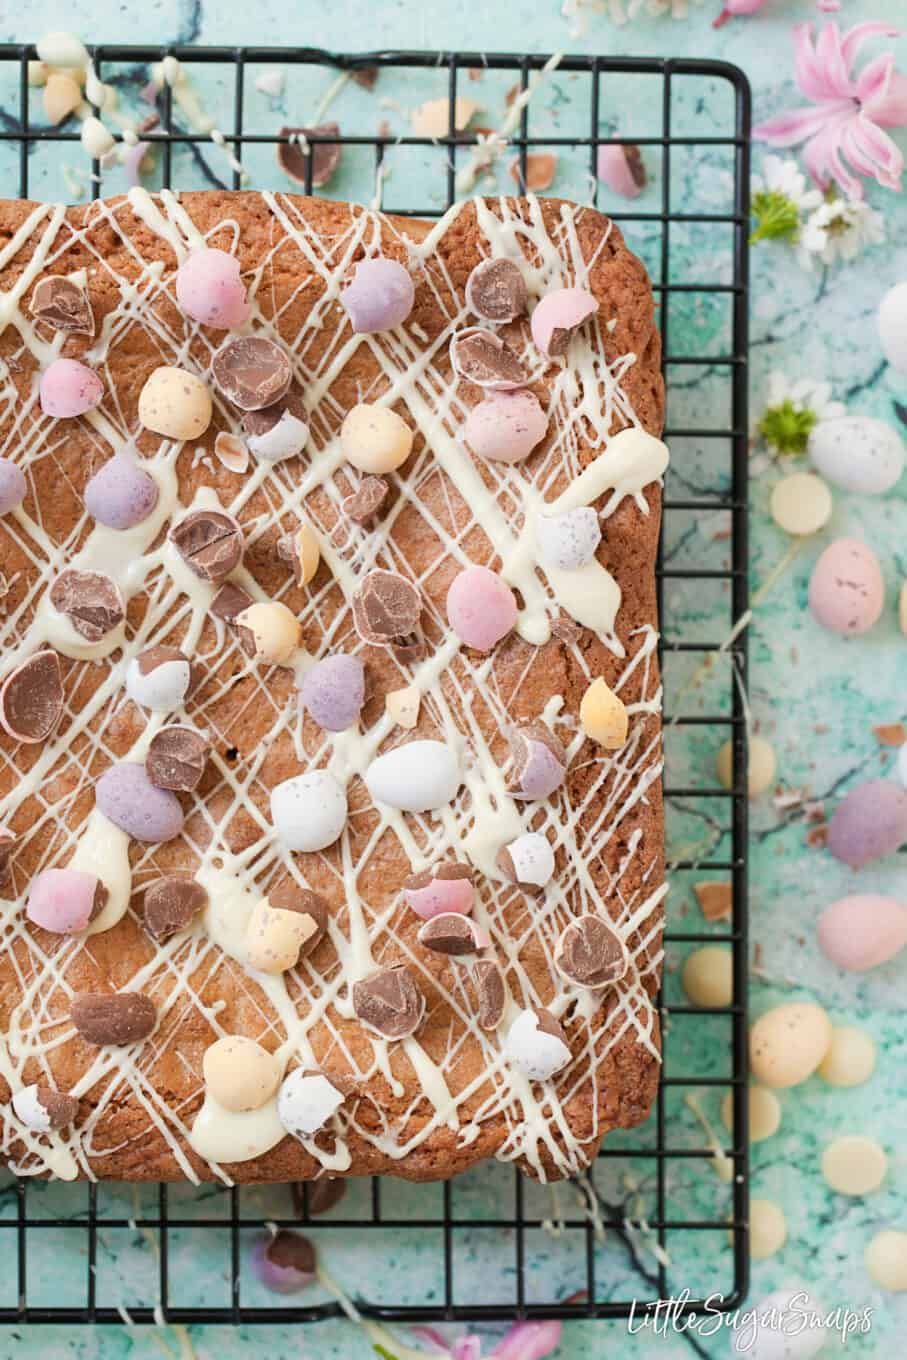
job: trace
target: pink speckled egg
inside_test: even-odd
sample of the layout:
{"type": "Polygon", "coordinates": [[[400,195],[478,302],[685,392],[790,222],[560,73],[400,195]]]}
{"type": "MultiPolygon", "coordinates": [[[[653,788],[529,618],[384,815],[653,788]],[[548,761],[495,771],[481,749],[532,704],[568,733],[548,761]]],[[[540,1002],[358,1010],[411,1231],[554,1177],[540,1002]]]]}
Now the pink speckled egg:
{"type": "Polygon", "coordinates": [[[533,393],[527,390],[519,390],[512,392],[500,392],[491,394],[472,408],[462,429],[467,444],[478,456],[492,461],[513,464],[525,458],[545,436],[548,422],[546,413],[533,393]]]}
{"type": "Polygon", "coordinates": [[[542,354],[549,358],[559,357],[565,354],[572,338],[581,325],[598,311],[598,302],[595,296],[586,289],[572,287],[552,290],[541,299],[533,311],[530,324],[533,341],[542,354]]]}
{"type": "Polygon", "coordinates": [[[446,605],[448,621],[463,644],[482,652],[488,652],[511,631],[517,619],[517,603],[512,591],[498,574],[484,566],[470,566],[459,573],[454,579],[447,594],[446,605]]]}
{"type": "Polygon", "coordinates": [[[890,780],[874,779],[858,785],[848,793],[836,808],[828,825],[827,847],[836,858],[855,869],[894,853],[907,842],[907,789],[890,780]]]}
{"type": "Polygon", "coordinates": [[[193,320],[216,329],[231,329],[242,325],[248,318],[250,310],[245,288],[241,280],[239,261],[229,253],[215,248],[205,248],[192,252],[180,266],[176,276],[176,298],[180,309],[193,320]]]}
{"type": "Polygon", "coordinates": [[[875,967],[894,957],[907,943],[907,907],[893,898],[876,894],[859,894],[842,898],[824,910],[817,920],[817,938],[821,949],[832,963],[848,971],[861,972],[875,967]]]}
{"type": "Polygon", "coordinates": [[[97,406],[103,397],[103,387],[100,377],[90,368],[76,360],[60,358],[53,361],[42,373],[39,384],[40,405],[45,415],[57,418],[71,418],[81,415],[97,406]]]}
{"type": "Polygon", "coordinates": [[[818,622],[832,631],[844,635],[854,635],[866,632],[878,621],[884,605],[884,584],[878,560],[872,549],[859,540],[844,538],[833,541],[822,553],[815,565],[809,585],[809,607],[818,622]]]}

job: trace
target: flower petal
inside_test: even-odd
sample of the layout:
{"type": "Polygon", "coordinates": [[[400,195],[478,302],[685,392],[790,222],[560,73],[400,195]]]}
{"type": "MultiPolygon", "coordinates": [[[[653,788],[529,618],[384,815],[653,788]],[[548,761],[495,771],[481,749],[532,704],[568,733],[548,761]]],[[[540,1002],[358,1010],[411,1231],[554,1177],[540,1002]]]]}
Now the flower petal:
{"type": "Polygon", "coordinates": [[[857,95],[864,113],[876,123],[882,126],[902,126],[907,124],[907,79],[894,68],[894,53],[884,53],[867,64],[861,71],[857,86],[857,95]]]}
{"type": "Polygon", "coordinates": [[[853,120],[848,129],[847,145],[875,165],[874,176],[881,185],[898,191],[904,168],[904,157],[900,149],[888,135],[861,113],[853,120]]]}
{"type": "Polygon", "coordinates": [[[876,21],[869,21],[852,27],[844,36],[842,40],[842,51],[848,67],[852,64],[864,42],[870,37],[877,36],[896,37],[900,35],[900,30],[887,23],[876,21]]]}
{"type": "Polygon", "coordinates": [[[834,95],[827,82],[813,46],[812,23],[806,22],[794,25],[793,29],[795,52],[795,79],[802,92],[811,100],[819,102],[834,95]]]}
{"type": "Polygon", "coordinates": [[[832,93],[832,97],[852,97],[856,88],[850,76],[849,65],[844,55],[840,31],[836,22],[827,22],[819,35],[816,44],[816,57],[828,90],[832,93]]]}
{"type": "Polygon", "coordinates": [[[553,1321],[532,1321],[515,1323],[501,1340],[491,1353],[490,1360],[544,1360],[558,1345],[561,1337],[562,1323],[553,1321]]]}
{"type": "MultiPolygon", "coordinates": [[[[753,137],[779,147],[793,146],[822,131],[828,124],[829,116],[834,110],[826,106],[789,110],[753,128],[753,137]]],[[[848,100],[846,107],[842,105],[838,112],[852,112],[852,106],[848,100]]]]}

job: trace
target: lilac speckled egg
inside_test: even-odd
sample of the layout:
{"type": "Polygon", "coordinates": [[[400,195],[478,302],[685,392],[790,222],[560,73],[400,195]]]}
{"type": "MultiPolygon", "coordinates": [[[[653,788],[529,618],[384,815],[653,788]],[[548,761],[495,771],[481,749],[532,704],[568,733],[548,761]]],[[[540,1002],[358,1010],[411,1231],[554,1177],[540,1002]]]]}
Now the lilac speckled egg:
{"type": "Polygon", "coordinates": [[[902,950],[907,942],[907,907],[893,898],[876,894],[860,894],[845,897],[835,902],[822,912],[817,921],[817,938],[821,949],[831,962],[846,971],[862,972],[886,962],[902,950]]]}
{"type": "Polygon", "coordinates": [[[363,663],[357,655],[337,654],[316,662],[304,675],[300,689],[302,703],[317,723],[326,730],[336,732],[346,730],[357,721],[365,699],[365,680],[363,663]]]}
{"type": "Polygon", "coordinates": [[[84,498],[86,510],[99,523],[111,529],[124,530],[134,527],[149,517],[158,502],[159,490],[155,481],[139,464],[135,457],[127,453],[119,453],[107,462],[86,484],[84,498]]]}
{"type": "Polygon", "coordinates": [[[178,836],[183,829],[184,815],[178,799],[172,792],[158,788],[150,781],[143,765],[130,762],[121,762],[110,767],[100,778],[96,787],[96,804],[100,811],[116,826],[138,841],[150,844],[159,844],[178,836]]]}
{"type": "Polygon", "coordinates": [[[257,1238],[252,1246],[251,1263],[253,1273],[264,1286],[273,1292],[284,1294],[299,1292],[313,1283],[316,1277],[316,1255],[311,1242],[298,1232],[283,1229],[273,1233],[269,1232],[257,1238]]]}
{"type": "Polygon", "coordinates": [[[598,310],[598,301],[590,291],[578,288],[563,288],[550,291],[539,301],[531,316],[531,332],[534,343],[542,354],[550,358],[562,356],[566,351],[574,332],[598,310]]]}
{"type": "Polygon", "coordinates": [[[871,548],[859,540],[843,538],[834,541],[823,551],[815,565],[809,585],[808,597],[810,609],[819,623],[834,632],[845,635],[856,635],[868,631],[880,617],[884,604],[884,584],[878,560],[871,548]]]}
{"type": "Polygon", "coordinates": [[[18,507],[24,500],[27,489],[26,479],[21,469],[13,461],[0,456],[0,514],[5,514],[18,507]]]}
{"type": "Polygon", "coordinates": [[[356,267],[351,283],[341,292],[340,300],[349,317],[353,330],[358,333],[372,333],[390,329],[401,324],[408,316],[414,304],[415,292],[413,281],[405,267],[397,261],[377,256],[361,261],[356,267]]]}
{"type": "Polygon", "coordinates": [[[69,868],[51,868],[40,873],[31,881],[26,910],[29,919],[46,930],[60,934],[71,934],[85,929],[106,897],[106,892],[101,896],[98,891],[102,886],[96,875],[69,868]]]}
{"type": "Polygon", "coordinates": [[[446,608],[448,620],[455,633],[465,645],[483,652],[489,651],[514,628],[518,612],[516,599],[511,589],[498,574],[483,566],[472,566],[460,571],[451,584],[446,599],[446,608]]]}
{"type": "Polygon", "coordinates": [[[862,783],[850,791],[836,808],[828,825],[827,847],[835,857],[855,869],[893,853],[907,842],[907,790],[890,780],[876,779],[862,783]]]}
{"type": "Polygon", "coordinates": [[[100,378],[95,371],[76,360],[60,358],[51,363],[42,373],[39,384],[40,405],[45,415],[57,418],[71,418],[81,415],[97,406],[103,397],[103,386],[100,378]]]}
{"type": "Polygon", "coordinates": [[[470,448],[479,456],[492,461],[513,464],[525,458],[545,436],[548,423],[547,415],[533,393],[526,389],[510,392],[499,392],[491,394],[471,409],[463,428],[464,437],[470,448]]]}
{"type": "Polygon", "coordinates": [[[216,329],[231,329],[242,325],[248,318],[250,310],[245,288],[241,280],[239,260],[226,252],[215,248],[204,248],[192,252],[180,266],[176,276],[176,298],[180,309],[193,320],[216,329]]]}

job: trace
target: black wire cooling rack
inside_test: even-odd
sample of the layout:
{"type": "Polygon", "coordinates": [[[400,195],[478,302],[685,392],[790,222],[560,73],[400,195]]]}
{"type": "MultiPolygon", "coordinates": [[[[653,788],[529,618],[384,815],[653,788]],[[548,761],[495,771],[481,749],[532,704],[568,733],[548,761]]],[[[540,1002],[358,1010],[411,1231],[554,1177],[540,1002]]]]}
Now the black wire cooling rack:
{"type": "MultiPolygon", "coordinates": [[[[0,1236],[7,1266],[0,1292],[0,1322],[296,1322],[339,1314],[337,1298],[316,1290],[293,1301],[261,1292],[246,1266],[248,1239],[269,1224],[304,1227],[363,1314],[391,1321],[626,1316],[689,1289],[682,1311],[735,1307],[747,1293],[747,1139],[724,1134],[717,1098],[730,1092],[735,1130],[746,1130],[746,645],[733,626],[747,610],[747,330],[750,94],[745,77],[735,66],[709,61],[563,56],[520,113],[494,181],[480,178],[476,191],[492,193],[526,179],[535,152],[554,152],[559,162],[553,192],[584,199],[604,193],[595,178],[597,151],[603,143],[638,144],[652,181],[639,200],[603,203],[648,265],[660,311],[672,452],[658,572],[666,698],[666,804],[672,880],[662,996],[666,1059],[656,1107],[641,1128],[609,1137],[584,1184],[543,1189],[496,1162],[443,1184],[415,1186],[391,1180],[354,1183],[333,1210],[312,1218],[286,1188],[13,1184],[0,1193],[0,1236]],[[676,970],[690,948],[719,940],[733,953],[734,1005],[710,1012],[683,1005],[676,970]],[[689,892],[703,878],[732,887],[731,919],[706,922],[689,892]],[[734,791],[712,786],[715,749],[731,738],[734,791]]],[[[211,93],[223,138],[192,123],[166,83],[156,98],[160,124],[146,135],[159,157],[152,185],[187,187],[247,182],[228,157],[268,167],[249,176],[252,187],[291,187],[274,162],[279,125],[325,121],[287,116],[287,97],[259,78],[277,66],[288,72],[287,91],[305,83],[336,95],[341,78],[368,113],[337,137],[348,165],[330,193],[369,202],[377,186],[386,210],[435,217],[456,199],[458,174],[480,136],[455,126],[456,98],[507,105],[535,82],[549,59],[541,55],[403,52],[338,55],[310,49],[95,46],[95,71],[126,99],[137,96],[154,64],[171,54],[211,93]],[[433,140],[388,125],[402,96],[409,107],[428,97],[450,100],[447,135],[433,140]],[[417,191],[391,195],[400,179],[417,191]]],[[[21,196],[64,197],[53,158],[72,154],[88,167],[75,130],[42,127],[40,93],[27,84],[31,46],[0,46],[0,190],[21,196]]],[[[94,162],[92,194],[123,188],[94,162]]]]}

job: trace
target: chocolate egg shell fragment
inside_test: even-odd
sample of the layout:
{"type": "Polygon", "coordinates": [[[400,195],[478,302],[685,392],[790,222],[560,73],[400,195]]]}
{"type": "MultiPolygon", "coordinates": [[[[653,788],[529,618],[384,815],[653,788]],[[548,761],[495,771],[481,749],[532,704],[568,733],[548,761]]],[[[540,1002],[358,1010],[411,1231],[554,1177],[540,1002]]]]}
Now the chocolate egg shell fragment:
{"type": "Polygon", "coordinates": [[[532,314],[531,327],[533,341],[542,354],[550,358],[564,356],[574,334],[581,325],[598,312],[598,302],[594,295],[585,289],[573,288],[554,289],[540,300],[532,314]]]}
{"type": "Polygon", "coordinates": [[[383,506],[388,494],[388,486],[382,477],[370,475],[365,477],[354,492],[342,500],[342,509],[345,515],[355,523],[364,526],[371,524],[377,517],[383,506]]]}
{"type": "Polygon", "coordinates": [[[454,956],[479,952],[491,944],[487,931],[470,917],[458,912],[434,914],[419,930],[417,937],[420,944],[433,951],[454,956]]]}
{"type": "Polygon", "coordinates": [[[184,817],[180,803],[173,793],[156,787],[150,780],[143,765],[125,761],[113,765],[104,772],[96,786],[96,806],[116,826],[134,839],[146,844],[159,844],[178,836],[183,829],[184,817]]]}
{"type": "Polygon", "coordinates": [[[125,617],[125,607],[122,595],[116,583],[105,573],[72,569],[63,570],[50,588],[50,601],[54,608],[66,616],[77,633],[91,643],[99,642],[122,623],[125,617]]]}
{"type": "Polygon", "coordinates": [[[255,335],[238,337],[227,341],[215,354],[212,360],[212,373],[221,392],[235,405],[243,410],[254,411],[267,407],[280,400],[289,388],[292,372],[288,356],[284,349],[269,338],[255,335]]]}
{"type": "Polygon", "coordinates": [[[450,343],[451,362],[455,372],[461,377],[487,390],[496,391],[507,391],[526,386],[529,381],[529,377],[517,356],[498,335],[477,327],[472,327],[455,334],[450,343]]]}
{"type": "Polygon", "coordinates": [[[503,1045],[503,1054],[511,1064],[532,1080],[546,1081],[567,1065],[572,1057],[567,1035],[557,1019],[545,1008],[539,1007],[534,1010],[524,1009],[510,1027],[503,1045]]]}
{"type": "Polygon", "coordinates": [[[35,743],[45,740],[56,729],[63,710],[64,698],[59,657],[53,649],[46,649],[33,655],[5,677],[0,688],[0,722],[7,733],[15,740],[26,743],[35,743]]]}
{"type": "Polygon", "coordinates": [[[181,792],[188,792],[196,788],[204,772],[211,746],[207,739],[192,728],[174,725],[160,730],[152,739],[147,752],[145,766],[150,780],[156,787],[181,792]]]}
{"type": "Polygon", "coordinates": [[[222,511],[198,510],[189,513],[170,530],[169,537],[187,566],[200,579],[211,582],[220,581],[238,566],[243,554],[243,538],[241,526],[233,516],[222,511]]]}
{"type": "Polygon", "coordinates": [[[515,799],[537,800],[550,796],[564,783],[567,767],[567,756],[562,745],[543,722],[535,721],[515,730],[510,739],[512,764],[508,779],[508,788],[515,799]]]}
{"type": "Polygon", "coordinates": [[[436,865],[412,875],[405,880],[403,886],[403,897],[409,907],[426,921],[437,915],[455,912],[467,914],[473,909],[474,896],[472,868],[466,863],[448,862],[436,865]]]}
{"type": "Polygon", "coordinates": [[[283,1081],[278,1092],[277,1105],[278,1117],[288,1133],[299,1138],[311,1137],[329,1121],[343,1103],[344,1094],[332,1084],[326,1076],[319,1072],[307,1072],[301,1068],[295,1068],[283,1081]]]}
{"type": "Polygon", "coordinates": [[[482,319],[496,323],[511,322],[526,312],[528,301],[528,293],[525,280],[517,264],[506,258],[485,260],[473,269],[467,281],[465,293],[467,306],[482,319]]]}
{"type": "Polygon", "coordinates": [[[585,914],[572,921],[562,933],[555,948],[554,958],[555,966],[566,980],[584,988],[593,989],[611,984],[625,977],[629,964],[626,948],[611,923],[597,916],[585,914]]]}
{"type": "Polygon", "coordinates": [[[299,949],[299,958],[304,957],[312,953],[327,932],[329,913],[327,901],[320,893],[300,886],[288,875],[270,888],[267,894],[267,900],[270,906],[278,910],[298,913],[309,918],[310,932],[304,940],[299,949]]]}
{"type": "Polygon", "coordinates": [[[75,995],[70,1008],[70,1017],[79,1034],[89,1042],[101,1046],[126,1046],[144,1039],[150,1035],[157,1022],[156,1006],[150,997],[137,992],[122,992],[113,994],[85,993],[75,995]]]}
{"type": "Polygon", "coordinates": [[[208,894],[201,884],[192,879],[175,875],[169,875],[152,884],[145,892],[143,924],[145,929],[156,941],[161,942],[187,928],[208,903],[208,894]]]}
{"type": "Polygon", "coordinates": [[[301,453],[307,441],[309,432],[306,409],[301,392],[292,381],[287,391],[278,401],[258,410],[247,410],[243,413],[242,426],[247,439],[249,449],[257,459],[269,462],[278,462],[301,453]]]}
{"type": "Polygon", "coordinates": [[[405,640],[413,634],[420,620],[423,602],[417,588],[399,574],[381,569],[375,569],[366,575],[352,598],[353,620],[358,632],[365,642],[377,645],[386,645],[405,640]]]}
{"type": "Polygon", "coordinates": [[[159,497],[159,489],[152,477],[142,468],[134,457],[127,453],[119,453],[108,461],[86,484],[84,498],[86,511],[98,522],[109,528],[121,531],[129,529],[146,520],[156,507],[159,497]]]}
{"type": "Polygon", "coordinates": [[[88,295],[85,289],[71,279],[58,275],[51,275],[40,280],[33,290],[30,307],[33,316],[58,331],[68,333],[81,333],[92,337],[95,332],[95,323],[88,295]]]}
{"type": "Polygon", "coordinates": [[[192,688],[194,679],[191,664],[181,649],[165,644],[157,644],[143,650],[138,656],[131,659],[126,671],[126,693],[136,705],[160,712],[171,712],[183,706],[192,688]]]}
{"type": "Polygon", "coordinates": [[[279,136],[294,138],[291,142],[277,144],[277,157],[280,168],[299,185],[307,188],[307,172],[311,162],[311,187],[318,188],[328,183],[339,166],[341,155],[341,146],[339,142],[327,143],[310,143],[311,138],[327,137],[340,138],[340,126],[335,121],[307,127],[280,127],[279,136]]]}
{"type": "Polygon", "coordinates": [[[39,1083],[26,1086],[12,1096],[13,1111],[20,1122],[36,1132],[46,1133],[64,1128],[75,1119],[79,1108],[79,1100],[68,1094],[60,1092],[45,1084],[39,1083]]]}
{"type": "Polygon", "coordinates": [[[366,1027],[389,1039],[403,1039],[413,1034],[422,1022],[427,1004],[411,974],[404,964],[381,969],[366,978],[354,983],[352,989],[352,1003],[355,1014],[366,1027]]]}
{"type": "Polygon", "coordinates": [[[526,891],[538,892],[550,881],[555,869],[554,852],[546,836],[538,832],[528,832],[520,836],[499,851],[496,857],[496,865],[510,882],[515,883],[526,891]]]}
{"type": "Polygon", "coordinates": [[[475,991],[477,1004],[476,1008],[477,1020],[482,1029],[495,1030],[503,1017],[507,996],[503,973],[497,962],[491,959],[479,959],[471,970],[471,978],[475,991]]]}

